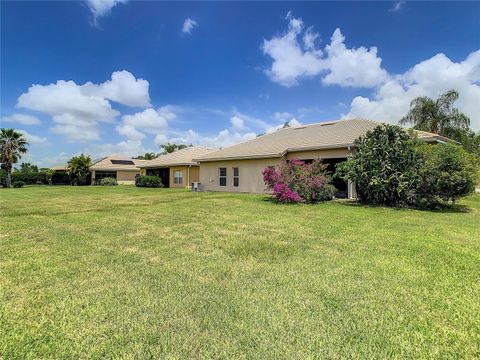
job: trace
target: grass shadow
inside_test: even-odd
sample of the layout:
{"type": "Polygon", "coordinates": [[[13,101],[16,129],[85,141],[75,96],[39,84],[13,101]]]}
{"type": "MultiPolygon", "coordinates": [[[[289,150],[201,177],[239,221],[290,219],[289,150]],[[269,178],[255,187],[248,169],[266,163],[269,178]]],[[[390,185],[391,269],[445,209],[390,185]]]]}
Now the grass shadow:
{"type": "Polygon", "coordinates": [[[415,210],[424,212],[437,213],[469,213],[473,210],[469,206],[461,204],[457,204],[440,206],[436,208],[432,209],[411,207],[393,206],[380,205],[370,204],[363,204],[357,201],[353,200],[347,200],[343,199],[341,200],[334,200],[338,203],[344,206],[353,207],[365,208],[369,208],[390,209],[398,211],[407,210],[415,210]]]}

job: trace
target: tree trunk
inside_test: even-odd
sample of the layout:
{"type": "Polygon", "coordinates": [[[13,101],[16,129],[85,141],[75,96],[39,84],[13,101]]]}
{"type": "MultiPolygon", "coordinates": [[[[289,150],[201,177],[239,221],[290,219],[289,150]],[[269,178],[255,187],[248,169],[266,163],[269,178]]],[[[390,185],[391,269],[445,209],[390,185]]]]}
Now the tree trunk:
{"type": "Polygon", "coordinates": [[[6,187],[9,188],[11,187],[11,172],[7,170],[6,179],[6,187]]]}

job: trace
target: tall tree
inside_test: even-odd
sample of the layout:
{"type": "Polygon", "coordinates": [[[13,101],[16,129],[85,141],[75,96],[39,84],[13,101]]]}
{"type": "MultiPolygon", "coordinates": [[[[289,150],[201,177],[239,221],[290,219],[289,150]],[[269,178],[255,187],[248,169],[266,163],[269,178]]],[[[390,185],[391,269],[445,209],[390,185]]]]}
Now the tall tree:
{"type": "Polygon", "coordinates": [[[18,170],[21,172],[27,173],[32,172],[38,172],[39,170],[37,165],[34,165],[30,163],[22,163],[21,162],[20,167],[18,170]]]}
{"type": "Polygon", "coordinates": [[[470,123],[470,119],[456,108],[453,107],[453,103],[458,99],[459,95],[457,91],[453,90],[449,90],[441,95],[435,100],[425,96],[416,98],[411,102],[409,112],[398,122],[402,125],[412,124],[415,129],[430,132],[447,136],[453,129],[457,129],[468,130],[470,123]]]}
{"type": "Polygon", "coordinates": [[[82,154],[81,155],[73,157],[68,161],[66,171],[72,180],[72,184],[82,185],[86,185],[86,180],[90,172],[91,160],[90,156],[82,154]]]}
{"type": "Polygon", "coordinates": [[[161,147],[163,150],[162,154],[164,155],[179,150],[189,147],[187,145],[181,144],[178,145],[174,143],[170,143],[168,142],[162,145],[161,146],[161,147]]]}
{"type": "Polygon", "coordinates": [[[13,129],[8,129],[2,128],[0,131],[0,146],[1,164],[1,168],[5,170],[6,174],[6,186],[9,187],[11,186],[11,173],[13,164],[17,163],[21,156],[27,152],[28,143],[25,138],[23,134],[18,132],[13,129]]]}
{"type": "Polygon", "coordinates": [[[133,159],[146,160],[152,160],[158,157],[160,155],[153,152],[148,152],[143,155],[138,156],[133,159]]]}

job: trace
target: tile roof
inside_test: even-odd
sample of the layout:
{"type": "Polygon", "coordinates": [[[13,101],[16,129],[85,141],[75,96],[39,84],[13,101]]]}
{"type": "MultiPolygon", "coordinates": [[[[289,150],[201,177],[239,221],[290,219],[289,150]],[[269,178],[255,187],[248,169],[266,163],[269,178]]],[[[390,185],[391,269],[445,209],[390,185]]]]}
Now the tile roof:
{"type": "MultiPolygon", "coordinates": [[[[354,141],[382,123],[380,122],[364,119],[349,119],[347,120],[338,120],[306,125],[302,125],[280,129],[276,131],[217,151],[211,152],[201,157],[195,159],[200,162],[233,159],[242,159],[280,157],[287,152],[339,148],[353,145],[354,141]]],[[[428,141],[449,141],[449,139],[436,134],[420,131],[416,131],[419,138],[428,141]]]]}
{"type": "Polygon", "coordinates": [[[200,161],[210,161],[224,159],[282,157],[286,152],[319,149],[334,148],[349,146],[353,144],[354,140],[380,124],[379,122],[362,119],[354,119],[352,120],[342,120],[325,122],[308,125],[303,125],[280,129],[274,132],[210,153],[197,159],[200,161]]]}
{"type": "Polygon", "coordinates": [[[90,168],[90,170],[99,171],[107,170],[114,171],[120,170],[125,171],[138,171],[138,168],[145,160],[132,159],[124,156],[112,155],[107,157],[101,158],[96,160],[90,168]],[[133,162],[131,164],[116,164],[112,162],[112,160],[133,162]]]}
{"type": "Polygon", "coordinates": [[[192,146],[164,155],[162,155],[155,159],[151,160],[145,160],[137,167],[146,168],[159,167],[163,167],[179,165],[198,165],[198,163],[194,160],[195,158],[207,155],[213,151],[218,150],[218,149],[204,147],[198,146],[192,146]]]}

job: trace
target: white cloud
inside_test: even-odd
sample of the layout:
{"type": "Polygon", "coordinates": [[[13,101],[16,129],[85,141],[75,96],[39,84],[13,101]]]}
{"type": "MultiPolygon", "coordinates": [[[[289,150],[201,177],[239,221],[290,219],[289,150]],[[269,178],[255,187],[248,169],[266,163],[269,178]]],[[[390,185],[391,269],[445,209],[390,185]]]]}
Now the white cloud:
{"type": "Polygon", "coordinates": [[[289,21],[287,33],[279,37],[274,37],[269,40],[264,40],[263,47],[263,52],[271,57],[273,60],[271,67],[266,72],[273,82],[277,82],[285,86],[292,86],[297,84],[300,77],[311,77],[319,74],[325,67],[321,57],[321,53],[314,49],[303,49],[301,44],[298,38],[302,31],[303,27],[303,23],[301,19],[292,17],[290,12],[286,18],[289,21]]]}
{"type": "Polygon", "coordinates": [[[50,130],[54,133],[65,136],[66,140],[72,142],[85,142],[100,139],[99,122],[112,123],[120,113],[112,107],[110,101],[114,101],[127,106],[148,106],[150,102],[148,91],[149,85],[147,81],[142,79],[137,79],[130,73],[126,71],[121,71],[112,73],[111,80],[98,84],[88,82],[81,86],[72,81],[59,80],[55,83],[44,85],[33,85],[17,99],[17,107],[37,111],[51,116],[55,124],[50,130]]]}
{"type": "Polygon", "coordinates": [[[143,154],[147,152],[153,152],[153,149],[148,149],[144,147],[141,141],[135,140],[127,140],[116,143],[100,144],[92,146],[85,150],[85,153],[91,154],[93,158],[111,155],[113,154],[118,155],[122,155],[128,157],[134,157],[143,154]]]}
{"type": "Polygon", "coordinates": [[[138,130],[153,134],[155,134],[164,129],[168,126],[168,121],[172,120],[177,116],[173,112],[163,107],[156,110],[149,108],[142,112],[136,113],[132,115],[124,115],[122,119],[123,119],[123,125],[127,125],[138,130]]]}
{"type": "Polygon", "coordinates": [[[130,140],[134,140],[138,141],[143,139],[144,137],[145,139],[145,134],[137,130],[134,126],[130,125],[120,125],[116,127],[117,132],[121,135],[124,136],[130,140]]]}
{"type": "Polygon", "coordinates": [[[166,135],[164,134],[158,134],[155,136],[154,143],[159,147],[169,141],[166,135]]]}
{"type": "Polygon", "coordinates": [[[103,98],[128,106],[135,107],[145,107],[150,106],[149,89],[149,82],[143,79],[136,79],[129,71],[124,70],[122,71],[117,71],[112,73],[111,80],[108,80],[100,84],[95,84],[88,82],[82,86],[82,91],[85,95],[103,98]]]}
{"type": "Polygon", "coordinates": [[[247,127],[245,125],[245,120],[242,118],[236,115],[235,115],[230,118],[230,121],[232,125],[232,129],[236,131],[242,131],[247,129],[247,127]]]}
{"type": "Polygon", "coordinates": [[[395,2],[392,7],[387,11],[391,12],[397,12],[402,8],[405,3],[405,1],[397,1],[399,2],[395,2]]]}
{"type": "Polygon", "coordinates": [[[65,152],[60,152],[58,155],[48,156],[41,159],[40,162],[41,164],[49,166],[52,165],[61,165],[66,164],[68,160],[73,156],[71,155],[70,155],[65,152]]]}
{"type": "Polygon", "coordinates": [[[293,115],[291,113],[287,112],[275,112],[273,116],[273,117],[275,120],[283,122],[291,120],[293,117],[293,115]]]}
{"type": "Polygon", "coordinates": [[[25,125],[37,125],[41,123],[39,119],[34,116],[16,113],[11,115],[2,117],[1,121],[25,125]]]}
{"type": "Polygon", "coordinates": [[[111,12],[112,8],[119,4],[125,3],[129,0],[86,0],[86,4],[87,4],[92,14],[93,18],[93,25],[96,25],[98,18],[102,17],[109,14],[111,12]]]}
{"type": "Polygon", "coordinates": [[[186,34],[190,34],[194,27],[198,26],[198,24],[196,21],[189,18],[186,18],[183,24],[182,29],[182,33],[186,34]]]}
{"type": "Polygon", "coordinates": [[[330,45],[326,46],[327,57],[325,61],[329,72],[322,79],[323,83],[330,85],[335,85],[357,87],[371,87],[385,82],[388,78],[387,72],[381,68],[381,59],[377,55],[377,47],[372,47],[369,49],[362,47],[355,49],[348,49],[345,45],[345,38],[338,27],[332,35],[330,45]]]}
{"type": "Polygon", "coordinates": [[[28,143],[33,144],[38,144],[45,145],[49,144],[49,143],[46,137],[43,137],[31,134],[24,130],[16,130],[21,133],[25,136],[25,137],[28,143]]]}
{"type": "Polygon", "coordinates": [[[307,78],[321,75],[321,79],[325,84],[355,87],[371,87],[387,80],[387,72],[381,68],[381,58],[377,56],[377,50],[374,46],[369,49],[364,47],[348,49],[345,44],[345,38],[339,29],[334,30],[330,44],[323,49],[318,48],[314,45],[318,36],[311,26],[305,30],[302,19],[293,17],[289,11],[286,18],[288,22],[288,31],[282,36],[275,36],[268,40],[264,40],[263,47],[264,54],[269,55],[272,59],[271,67],[266,71],[271,80],[287,87],[296,85],[301,78],[307,78]]]}
{"type": "Polygon", "coordinates": [[[358,96],[352,100],[349,113],[343,116],[346,118],[363,117],[394,123],[398,123],[399,119],[408,112],[410,101],[419,96],[427,96],[435,98],[442,93],[451,89],[457,90],[461,96],[454,105],[471,118],[471,127],[475,130],[480,130],[480,88],[479,84],[480,78],[480,49],[469,55],[464,61],[454,62],[443,54],[439,54],[417,64],[403,74],[392,77],[389,81],[376,88],[371,98],[358,96]]]}
{"type": "Polygon", "coordinates": [[[235,132],[225,129],[221,131],[217,134],[212,136],[203,136],[194,131],[190,129],[181,135],[169,140],[176,143],[199,145],[213,147],[224,147],[233,145],[237,143],[255,138],[256,134],[252,132],[245,133],[235,132]]]}

